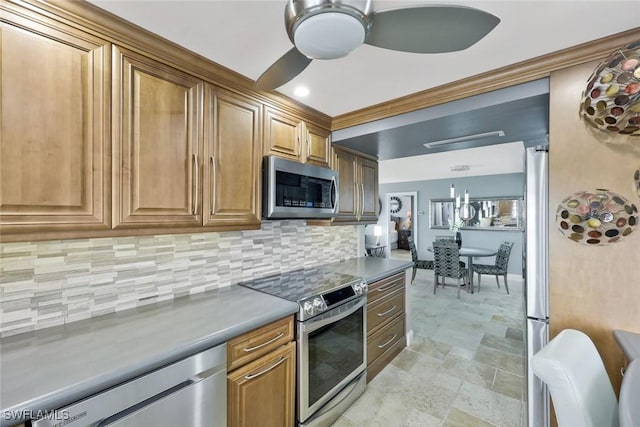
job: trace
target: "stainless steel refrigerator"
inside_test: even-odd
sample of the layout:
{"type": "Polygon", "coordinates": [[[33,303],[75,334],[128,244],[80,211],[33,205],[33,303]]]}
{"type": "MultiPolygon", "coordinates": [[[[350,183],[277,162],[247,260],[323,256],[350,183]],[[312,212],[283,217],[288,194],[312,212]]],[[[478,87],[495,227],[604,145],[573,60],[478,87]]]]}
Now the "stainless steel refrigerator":
{"type": "Polygon", "coordinates": [[[548,343],[549,337],[548,267],[548,230],[549,226],[548,191],[548,152],[546,146],[527,148],[525,154],[525,164],[526,178],[525,183],[526,211],[526,224],[524,261],[526,326],[526,360],[528,427],[546,427],[550,426],[549,417],[549,395],[545,385],[533,373],[531,366],[532,356],[548,343]]]}

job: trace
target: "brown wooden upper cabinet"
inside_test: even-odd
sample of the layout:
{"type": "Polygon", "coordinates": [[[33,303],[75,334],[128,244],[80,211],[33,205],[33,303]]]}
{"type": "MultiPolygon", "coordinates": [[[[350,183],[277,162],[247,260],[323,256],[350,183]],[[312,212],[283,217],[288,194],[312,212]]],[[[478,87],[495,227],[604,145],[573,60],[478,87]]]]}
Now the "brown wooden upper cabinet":
{"type": "Polygon", "coordinates": [[[202,102],[204,82],[188,74],[131,51],[114,46],[113,82],[114,88],[113,110],[114,164],[114,191],[113,216],[114,228],[173,227],[202,225],[200,192],[202,184],[199,172],[202,161],[202,102]]]}
{"type": "Polygon", "coordinates": [[[300,119],[314,114],[287,104],[270,103],[244,86],[230,87],[215,80],[217,66],[212,63],[210,69],[177,60],[191,55],[159,38],[141,48],[134,45],[140,33],[132,27],[128,47],[117,46],[112,32],[97,38],[101,24],[83,31],[89,21],[78,22],[62,8],[60,18],[52,12],[40,13],[37,5],[26,8],[18,2],[0,2],[0,42],[0,230],[3,242],[163,233],[257,229],[261,221],[261,171],[263,154],[272,154],[324,166],[330,166],[330,132],[320,124],[328,119],[321,115],[311,124],[300,119]]]}
{"type": "Polygon", "coordinates": [[[205,117],[205,140],[203,169],[204,181],[203,190],[204,226],[243,225],[259,225],[261,220],[261,178],[262,140],[261,136],[262,114],[262,104],[248,97],[207,84],[206,88],[205,117]]]}
{"type": "Polygon", "coordinates": [[[331,150],[330,131],[303,121],[298,117],[265,105],[265,120],[264,139],[265,155],[274,155],[305,163],[310,163],[326,167],[330,167],[330,154],[331,150]]]}
{"type": "Polygon", "coordinates": [[[9,233],[40,233],[45,231],[94,230],[107,229],[111,226],[110,211],[110,187],[109,124],[110,87],[109,83],[110,51],[108,42],[45,18],[35,21],[3,9],[0,27],[0,73],[2,84],[0,96],[0,233],[6,242],[9,233]]]}
{"type": "Polygon", "coordinates": [[[300,130],[302,139],[307,142],[302,145],[306,147],[306,152],[304,153],[304,162],[326,167],[330,167],[331,151],[331,145],[330,132],[327,130],[309,123],[303,122],[300,130]]]}
{"type": "Polygon", "coordinates": [[[378,165],[375,159],[360,153],[338,146],[334,145],[334,169],[338,171],[339,177],[339,192],[338,215],[333,222],[350,222],[373,223],[377,222],[378,192],[378,165]]]}

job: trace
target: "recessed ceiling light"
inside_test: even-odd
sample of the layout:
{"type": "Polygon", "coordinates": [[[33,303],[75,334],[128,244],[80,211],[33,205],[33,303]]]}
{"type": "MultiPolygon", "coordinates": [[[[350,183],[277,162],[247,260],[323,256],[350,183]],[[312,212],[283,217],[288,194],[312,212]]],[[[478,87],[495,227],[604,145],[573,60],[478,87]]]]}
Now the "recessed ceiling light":
{"type": "Polygon", "coordinates": [[[310,92],[308,88],[303,86],[300,86],[295,88],[294,93],[297,96],[302,97],[306,97],[310,92]]]}

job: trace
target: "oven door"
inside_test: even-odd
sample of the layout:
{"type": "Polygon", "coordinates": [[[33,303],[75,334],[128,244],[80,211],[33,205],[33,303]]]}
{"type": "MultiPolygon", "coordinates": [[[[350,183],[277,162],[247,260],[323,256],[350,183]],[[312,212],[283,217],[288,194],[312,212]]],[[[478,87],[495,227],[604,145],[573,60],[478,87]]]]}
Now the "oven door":
{"type": "Polygon", "coordinates": [[[304,322],[298,322],[298,419],[302,423],[333,397],[345,386],[366,369],[366,298],[362,297],[348,302],[304,322]]]}

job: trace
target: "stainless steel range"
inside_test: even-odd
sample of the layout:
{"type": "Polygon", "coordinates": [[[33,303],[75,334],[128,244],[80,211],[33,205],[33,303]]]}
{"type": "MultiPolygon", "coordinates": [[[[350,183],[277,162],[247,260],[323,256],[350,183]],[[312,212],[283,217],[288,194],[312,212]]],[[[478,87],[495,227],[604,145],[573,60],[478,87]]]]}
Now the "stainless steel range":
{"type": "Polygon", "coordinates": [[[366,386],[366,302],[367,284],[362,278],[335,272],[323,267],[316,267],[270,276],[241,284],[241,285],[298,303],[299,309],[297,320],[297,418],[299,426],[330,426],[362,393],[366,386]]]}

